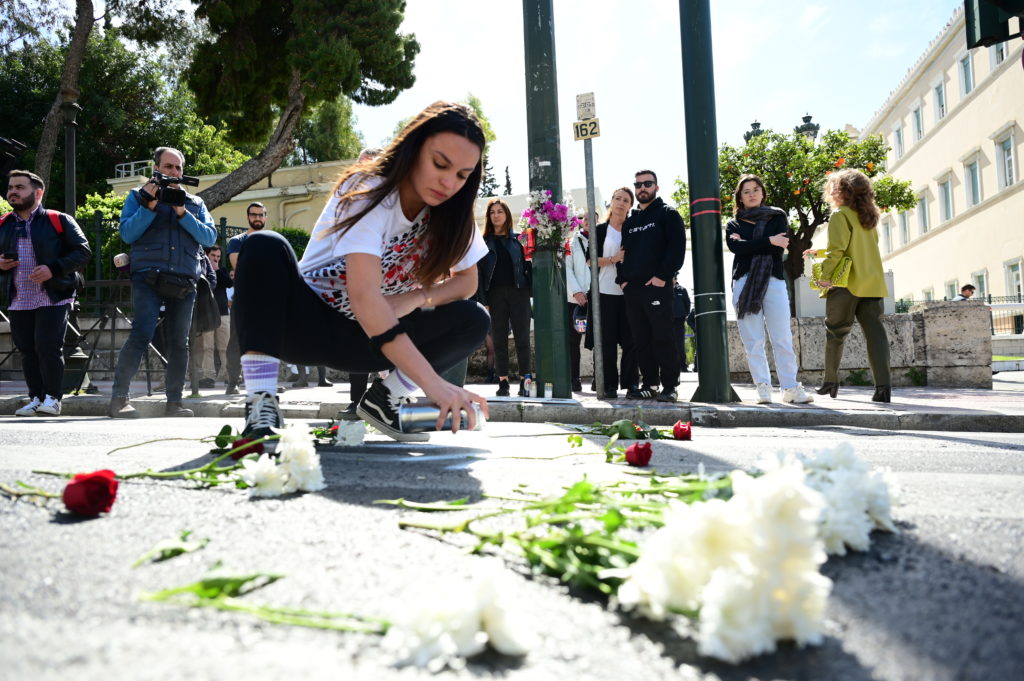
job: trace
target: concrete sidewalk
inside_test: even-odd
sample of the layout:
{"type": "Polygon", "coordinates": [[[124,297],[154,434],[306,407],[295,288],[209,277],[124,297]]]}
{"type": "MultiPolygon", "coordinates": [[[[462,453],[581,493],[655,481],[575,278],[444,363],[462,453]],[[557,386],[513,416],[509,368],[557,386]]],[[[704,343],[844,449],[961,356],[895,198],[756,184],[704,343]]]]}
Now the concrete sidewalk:
{"type": "MultiPolygon", "coordinates": [[[[491,422],[553,422],[585,424],[628,418],[654,425],[670,425],[680,420],[711,427],[786,427],[843,426],[891,430],[910,430],[1024,433],[1024,371],[997,373],[993,378],[993,390],[911,387],[894,389],[892,404],[871,403],[872,387],[841,387],[837,399],[816,395],[813,403],[806,405],[781,404],[781,393],[776,389],[773,404],[757,405],[753,384],[733,385],[742,402],[733,404],[690,403],[686,401],[697,389],[697,375],[684,372],[679,390],[680,400],[676,405],[621,399],[609,401],[599,400],[592,391],[575,392],[573,399],[497,398],[495,384],[469,384],[467,388],[488,398],[491,422]]],[[[347,383],[338,383],[333,387],[288,388],[280,397],[285,417],[332,419],[350,403],[347,383]]],[[[242,396],[226,396],[220,387],[201,391],[201,397],[184,400],[199,416],[241,419],[245,413],[242,396]]],[[[98,381],[99,394],[64,397],[62,414],[74,416],[106,416],[111,382],[98,381]]],[[[133,404],[144,417],[162,417],[165,399],[161,392],[146,397],[144,382],[133,383],[133,404]]],[[[0,414],[10,414],[26,401],[25,385],[16,381],[0,382],[0,414]]]]}

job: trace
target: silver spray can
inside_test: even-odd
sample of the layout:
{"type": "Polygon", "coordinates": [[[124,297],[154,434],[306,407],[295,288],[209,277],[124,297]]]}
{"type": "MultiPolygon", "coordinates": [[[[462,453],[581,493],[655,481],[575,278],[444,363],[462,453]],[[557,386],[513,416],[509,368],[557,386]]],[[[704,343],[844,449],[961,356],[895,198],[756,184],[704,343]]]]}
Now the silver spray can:
{"type": "MultiPolygon", "coordinates": [[[[399,408],[399,420],[400,428],[403,433],[411,433],[436,431],[436,422],[440,411],[437,405],[427,402],[401,404],[399,408]]],[[[479,406],[475,402],[472,407],[475,412],[476,426],[475,430],[480,430],[486,422],[479,406]]],[[[460,429],[468,429],[468,418],[466,412],[462,409],[461,414],[460,429]]],[[[441,430],[450,430],[452,425],[452,415],[449,413],[441,430]]]]}

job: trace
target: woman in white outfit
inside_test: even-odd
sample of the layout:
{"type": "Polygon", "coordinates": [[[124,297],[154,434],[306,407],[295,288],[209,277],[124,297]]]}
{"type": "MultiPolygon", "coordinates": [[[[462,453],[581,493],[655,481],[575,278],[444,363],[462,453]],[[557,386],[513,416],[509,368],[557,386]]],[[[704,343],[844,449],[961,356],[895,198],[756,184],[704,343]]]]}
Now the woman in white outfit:
{"type": "Polygon", "coordinates": [[[789,244],[787,215],[781,209],[765,205],[766,193],[763,181],[755,175],[742,175],[734,194],[734,218],[728,222],[726,230],[728,248],[733,252],[733,303],[736,310],[738,328],[745,350],[749,369],[757,390],[758,403],[772,402],[771,380],[766,351],[766,329],[771,340],[783,403],[808,403],[814,400],[797,380],[797,361],[793,348],[788,290],[783,277],[782,254],[789,244]]]}
{"type": "Polygon", "coordinates": [[[588,304],[591,288],[591,271],[588,263],[589,247],[589,220],[585,214],[582,218],[582,227],[573,231],[570,236],[567,256],[565,261],[566,271],[567,295],[568,338],[570,353],[570,363],[572,386],[572,391],[582,391],[580,372],[581,357],[580,345],[583,335],[575,329],[574,324],[577,311],[582,311],[584,315],[589,315],[588,304]]]}

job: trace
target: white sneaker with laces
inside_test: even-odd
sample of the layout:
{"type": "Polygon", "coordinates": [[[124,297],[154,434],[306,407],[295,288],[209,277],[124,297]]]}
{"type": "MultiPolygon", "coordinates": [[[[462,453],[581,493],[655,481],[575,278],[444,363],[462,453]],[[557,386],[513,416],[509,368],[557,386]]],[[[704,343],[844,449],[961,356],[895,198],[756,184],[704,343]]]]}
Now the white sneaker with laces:
{"type": "Polygon", "coordinates": [[[758,396],[757,403],[762,404],[772,403],[772,396],[771,385],[760,383],[756,385],[757,394],[758,396]]]}
{"type": "Polygon", "coordinates": [[[37,415],[46,415],[59,416],[61,412],[61,402],[57,399],[47,394],[45,398],[36,411],[37,415]]]}
{"type": "Polygon", "coordinates": [[[813,396],[807,393],[801,383],[798,383],[797,385],[791,388],[787,388],[783,390],[782,402],[789,403],[803,404],[813,402],[814,400],[813,396]]]}
{"type": "Polygon", "coordinates": [[[18,409],[13,413],[17,416],[24,417],[34,416],[41,404],[40,400],[36,397],[33,397],[29,403],[18,409]]]}

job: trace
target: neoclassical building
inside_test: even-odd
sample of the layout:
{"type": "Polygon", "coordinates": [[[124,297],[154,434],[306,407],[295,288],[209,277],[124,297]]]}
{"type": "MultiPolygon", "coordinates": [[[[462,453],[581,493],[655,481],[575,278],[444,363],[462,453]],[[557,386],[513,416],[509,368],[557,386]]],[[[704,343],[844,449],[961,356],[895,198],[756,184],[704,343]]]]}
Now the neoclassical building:
{"type": "Polygon", "coordinates": [[[894,271],[895,298],[922,300],[952,298],[965,283],[975,284],[978,294],[998,296],[1021,295],[1024,271],[1024,184],[1021,180],[1021,154],[1024,141],[1024,67],[1020,37],[990,48],[967,50],[964,12],[961,6],[861,132],[861,138],[880,133],[891,147],[887,170],[898,179],[910,180],[918,201],[912,210],[884,214],[879,233],[885,267],[894,271]]]}

